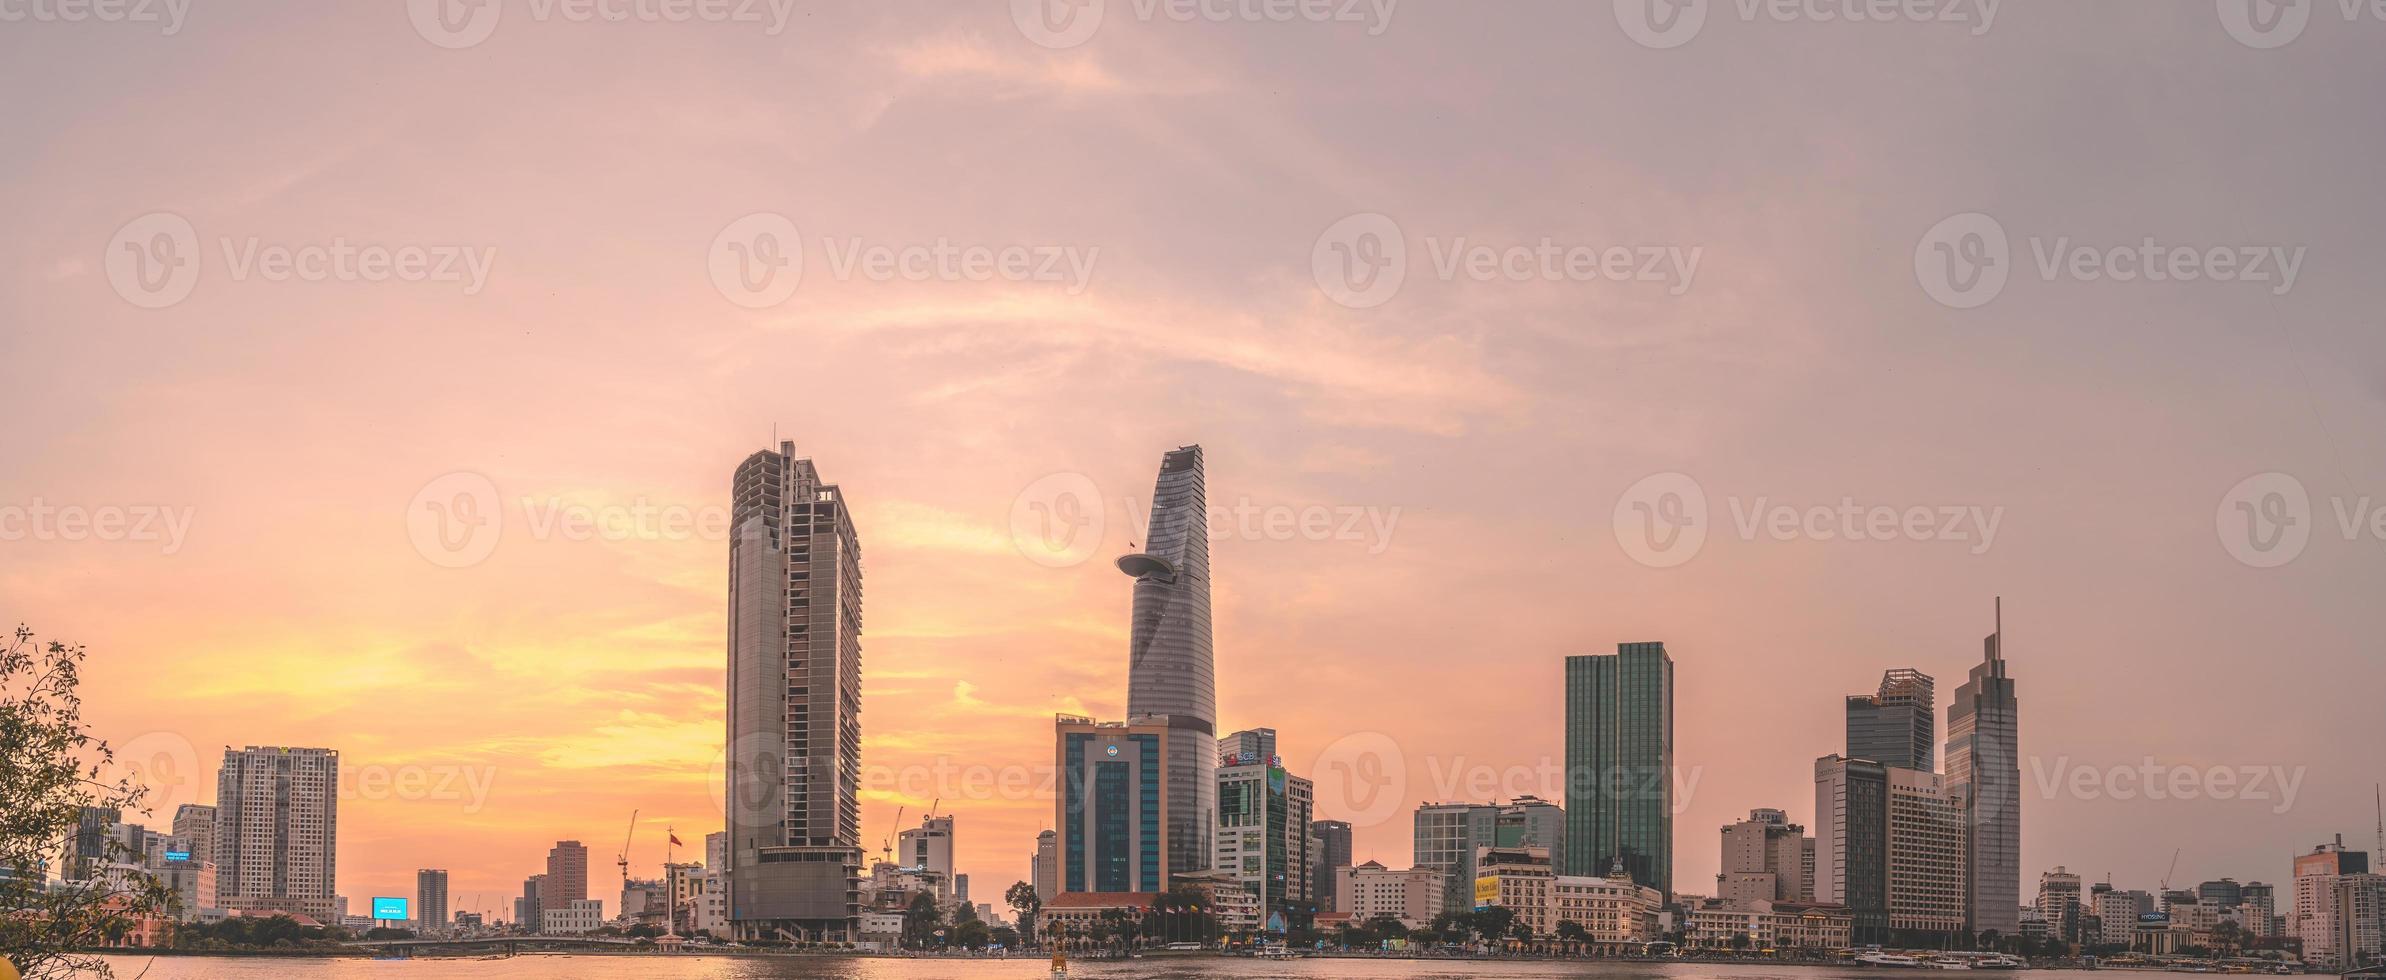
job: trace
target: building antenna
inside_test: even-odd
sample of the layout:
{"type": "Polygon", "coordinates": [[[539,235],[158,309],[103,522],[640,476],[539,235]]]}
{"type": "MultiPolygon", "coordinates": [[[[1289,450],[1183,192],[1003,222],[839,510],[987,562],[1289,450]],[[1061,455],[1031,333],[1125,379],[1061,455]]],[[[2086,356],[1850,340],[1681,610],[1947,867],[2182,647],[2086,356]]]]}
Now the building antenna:
{"type": "Polygon", "coordinates": [[[2379,848],[2378,854],[2386,855],[2386,789],[2381,789],[2377,783],[2373,785],[2374,803],[2377,807],[2378,819],[2378,827],[2377,832],[2379,848]]]}

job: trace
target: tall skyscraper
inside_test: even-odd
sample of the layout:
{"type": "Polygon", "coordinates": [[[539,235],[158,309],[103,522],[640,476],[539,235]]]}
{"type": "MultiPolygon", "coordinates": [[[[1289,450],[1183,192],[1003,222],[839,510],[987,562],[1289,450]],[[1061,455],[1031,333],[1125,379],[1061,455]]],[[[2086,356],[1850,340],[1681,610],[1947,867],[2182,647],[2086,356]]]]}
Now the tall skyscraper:
{"type": "Polygon", "coordinates": [[[445,869],[419,869],[417,873],[417,885],[415,917],[417,931],[434,932],[445,930],[449,922],[450,914],[448,893],[449,875],[445,869]]]}
{"type": "Polygon", "coordinates": [[[1814,884],[1816,901],[1847,906],[1853,917],[1854,941],[1860,945],[1886,942],[1888,926],[1889,770],[1875,762],[1832,755],[1816,760],[1816,796],[1814,884]]]}
{"type": "Polygon", "coordinates": [[[1565,875],[1599,877],[1619,861],[1636,883],[1655,888],[1670,901],[1672,893],[1674,742],[1673,708],[1674,666],[1662,642],[1620,643],[1616,655],[1568,656],[1565,671],[1566,815],[1565,875]]]}
{"type": "Polygon", "coordinates": [[[1967,928],[1976,934],[1993,931],[2008,938],[2019,934],[2021,813],[2021,778],[2018,749],[2018,701],[2001,649],[2001,597],[1997,604],[1996,628],[1984,641],[1984,659],[1957,690],[1949,715],[1945,784],[1949,795],[1963,811],[1967,831],[1965,880],[1967,928]]]}
{"type": "Polygon", "coordinates": [[[219,909],[250,911],[286,911],[332,922],[338,913],[335,890],[337,831],[338,752],[330,749],[252,746],[237,750],[227,747],[218,779],[214,845],[219,909]]]}
{"type": "Polygon", "coordinates": [[[738,938],[852,940],[858,935],[861,860],[859,815],[861,560],[852,514],[838,487],[823,480],[811,460],[795,456],[793,442],[782,442],[778,450],[755,453],[738,466],[733,479],[728,612],[728,822],[729,916],[738,938]]]}
{"type": "Polygon", "coordinates": [[[1887,767],[1936,772],[1936,719],[1934,681],[1929,675],[1907,668],[1885,671],[1878,693],[1871,695],[1854,695],[1846,698],[1847,748],[1846,757],[1876,761],[1887,767]]]}
{"type": "Polygon", "coordinates": [[[1217,770],[1219,814],[1212,867],[1219,875],[1235,877],[1257,901],[1262,929],[1282,933],[1293,925],[1306,924],[1311,896],[1309,830],[1314,797],[1311,781],[1293,775],[1269,760],[1222,766],[1217,770]]]}
{"type": "MultiPolygon", "coordinates": [[[[1169,838],[1168,801],[1176,768],[1169,756],[1182,730],[1159,724],[1100,723],[1085,717],[1062,715],[1055,720],[1057,781],[1056,812],[1060,849],[1060,892],[1153,893],[1167,891],[1177,849],[1169,838]]],[[[1194,748],[1214,763],[1214,747],[1205,735],[1194,748]]]]}
{"type": "Polygon", "coordinates": [[[1131,612],[1128,711],[1130,724],[1161,724],[1169,730],[1166,814],[1170,869],[1179,873],[1208,869],[1215,821],[1216,712],[1205,479],[1202,450],[1196,445],[1164,453],[1154,492],[1143,551],[1121,557],[1116,565],[1134,580],[1131,612]]]}
{"type": "Polygon", "coordinates": [[[1053,830],[1045,830],[1038,833],[1034,854],[1031,860],[1031,877],[1032,885],[1040,902],[1049,902],[1054,895],[1058,894],[1060,876],[1058,835],[1053,830]]]}
{"type": "Polygon", "coordinates": [[[1317,905],[1320,912],[1345,911],[1346,902],[1340,895],[1341,870],[1352,867],[1352,827],[1348,822],[1339,820],[1316,820],[1311,823],[1311,836],[1318,841],[1317,861],[1312,873],[1313,888],[1317,893],[1317,905]]]}
{"type": "Polygon", "coordinates": [[[587,900],[588,851],[580,841],[567,840],[557,842],[548,854],[541,897],[540,913],[570,909],[571,903],[587,900]]]}

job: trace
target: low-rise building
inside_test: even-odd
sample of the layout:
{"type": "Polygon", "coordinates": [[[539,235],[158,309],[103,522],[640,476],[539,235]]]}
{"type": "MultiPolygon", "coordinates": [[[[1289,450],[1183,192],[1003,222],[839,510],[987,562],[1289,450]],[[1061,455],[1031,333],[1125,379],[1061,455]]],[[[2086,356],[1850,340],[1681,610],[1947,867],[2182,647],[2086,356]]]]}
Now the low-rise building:
{"type": "Polygon", "coordinates": [[[1354,867],[1338,869],[1340,879],[1339,894],[1348,901],[1348,912],[1361,924],[1383,918],[1395,919],[1410,929],[1425,928],[1442,911],[1446,887],[1446,876],[1437,869],[1422,867],[1394,871],[1372,860],[1354,867]]]}
{"type": "Polygon", "coordinates": [[[1475,908],[1494,906],[1512,909],[1516,923],[1524,925],[1535,937],[1550,935],[1553,929],[1551,887],[1554,876],[1548,848],[1533,847],[1490,847],[1480,849],[1476,862],[1477,870],[1473,893],[1475,908]]]}
{"type": "Polygon", "coordinates": [[[550,935],[574,935],[591,933],[604,926],[603,901],[596,899],[578,899],[566,903],[564,907],[544,909],[541,914],[541,932],[550,935]]]}
{"type": "Polygon", "coordinates": [[[1061,892],[1045,904],[1038,913],[1038,935],[1047,937],[1060,936],[1074,942],[1086,940],[1107,912],[1116,910],[1132,918],[1140,918],[1160,897],[1159,893],[1131,892],[1061,892]]]}
{"type": "Polygon", "coordinates": [[[1851,911],[1841,906],[1805,903],[1762,901],[1739,903],[1709,898],[1686,910],[1684,931],[1687,943],[1694,948],[1721,949],[1725,948],[1827,950],[1846,949],[1853,945],[1854,918],[1851,911]]]}
{"type": "Polygon", "coordinates": [[[1636,884],[1620,867],[1609,877],[1557,876],[1551,880],[1548,917],[1553,935],[1566,921],[1583,926],[1594,945],[1610,952],[1623,945],[1649,942],[1659,937],[1657,917],[1663,905],[1663,895],[1654,889],[1636,884]]]}

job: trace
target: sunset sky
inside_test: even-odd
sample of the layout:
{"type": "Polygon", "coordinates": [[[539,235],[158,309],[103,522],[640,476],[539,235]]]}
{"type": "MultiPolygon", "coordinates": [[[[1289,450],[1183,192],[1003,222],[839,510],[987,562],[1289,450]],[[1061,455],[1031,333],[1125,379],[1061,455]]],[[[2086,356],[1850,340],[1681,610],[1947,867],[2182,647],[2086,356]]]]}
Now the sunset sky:
{"type": "Polygon", "coordinates": [[[1717,1],[1687,44],[1643,45],[1609,2],[1401,2],[1383,23],[1181,19],[1116,0],[1082,44],[1021,27],[1008,1],[792,5],[787,22],[582,22],[519,0],[478,41],[442,34],[387,3],[201,3],[178,22],[0,22],[0,576],[0,617],[89,647],[88,718],[157,773],[161,803],[210,802],[223,745],[320,745],[341,751],[340,893],[411,896],[416,867],[448,867],[456,908],[500,912],[558,838],[590,846],[592,894],[618,909],[614,856],[637,809],[632,874],[656,874],[667,825],[693,848],[721,824],[726,538],[708,529],[744,456],[791,439],[850,500],[864,556],[864,846],[941,797],[980,902],[1024,877],[1049,796],[964,783],[959,769],[1050,766],[1053,713],[1123,714],[1129,581],[1115,570],[1165,449],[1202,444],[1212,505],[1331,516],[1329,531],[1226,529],[1213,544],[1221,729],[1274,726],[1291,769],[1320,781],[1321,817],[1358,817],[1357,856],[1405,867],[1414,802],[1480,796],[1465,776],[1556,764],[1562,657],[1662,639],[1678,663],[1676,880],[1698,892],[1717,870],[1717,827],[1762,806],[1812,820],[1812,760],[1841,748],[1841,698],[1906,665],[1935,675],[1944,702],[1976,660],[2000,594],[2023,728],[2025,894],[2050,866],[2150,890],[2180,848],[2176,880],[2287,878],[2292,854],[2337,833],[2372,840],[2386,538],[2365,521],[2386,503],[2386,183],[2384,22],[2316,3],[2292,44],[2249,44],[2209,2],[2012,0],[1980,25],[1780,18],[1717,1]],[[2041,252],[2158,247],[2298,257],[2292,282],[2092,280],[2041,252]],[[1938,301],[1919,266],[1943,220],[1979,211],[2010,237],[2010,280],[1983,306],[1938,301]],[[1996,515],[1993,539],[1857,540],[1771,533],[1767,513],[1856,506],[1996,515]],[[721,285],[719,236],[749,214],[782,215],[802,236],[801,284],[775,304],[721,285]],[[1679,563],[1637,561],[1620,518],[1644,478],[1676,472],[1706,500],[1705,543],[1679,563]],[[1436,260],[1539,243],[1696,259],[1695,274],[1583,281],[1436,260]],[[2287,770],[2291,798],[2158,800],[2079,790],[2072,772],[2287,770]],[[458,568],[417,546],[421,506],[484,477],[502,505],[493,550],[458,568]],[[863,257],[939,245],[1055,257],[1056,277],[872,274],[863,257]],[[1389,297],[1320,287],[1325,273],[1381,239],[1321,240],[1353,215],[1380,215],[1405,241],[1405,277],[1389,297]],[[333,245],[429,255],[426,276],[281,277],[257,257],[333,245]],[[120,271],[166,213],[189,223],[197,276],[166,301],[120,271]],[[1056,561],[1028,534],[1057,486],[1100,496],[1099,543],[1056,561]],[[2283,502],[2309,542],[2276,568],[2228,540],[2234,504],[2283,502]],[[120,533],[29,530],[37,506],[126,514],[120,533]],[[552,519],[576,508],[617,522],[583,535],[552,519]]]}

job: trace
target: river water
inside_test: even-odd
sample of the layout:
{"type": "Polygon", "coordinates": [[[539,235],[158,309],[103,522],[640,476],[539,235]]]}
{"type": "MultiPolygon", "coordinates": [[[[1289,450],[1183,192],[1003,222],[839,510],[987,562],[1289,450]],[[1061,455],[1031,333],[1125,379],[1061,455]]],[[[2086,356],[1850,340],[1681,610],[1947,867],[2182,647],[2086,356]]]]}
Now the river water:
{"type": "MultiPolygon", "coordinates": [[[[790,957],[524,955],[505,959],[430,958],[398,960],[201,957],[110,958],[119,980],[417,980],[485,980],[489,978],[536,978],[542,980],[954,980],[1042,980],[1049,977],[1049,961],[1036,958],[992,960],[790,957]]],[[[1071,977],[1080,980],[1269,980],[1273,978],[1355,978],[1359,980],[1457,980],[1461,978],[1591,978],[1617,980],[1883,980],[1884,975],[1933,976],[1936,971],[1885,971],[1850,967],[1582,962],[1511,962],[1327,958],[1269,962],[1224,957],[1153,957],[1125,962],[1072,962],[1071,977]]],[[[2080,974],[2043,971],[1981,972],[1982,980],[2078,980],[2080,974]]]]}

